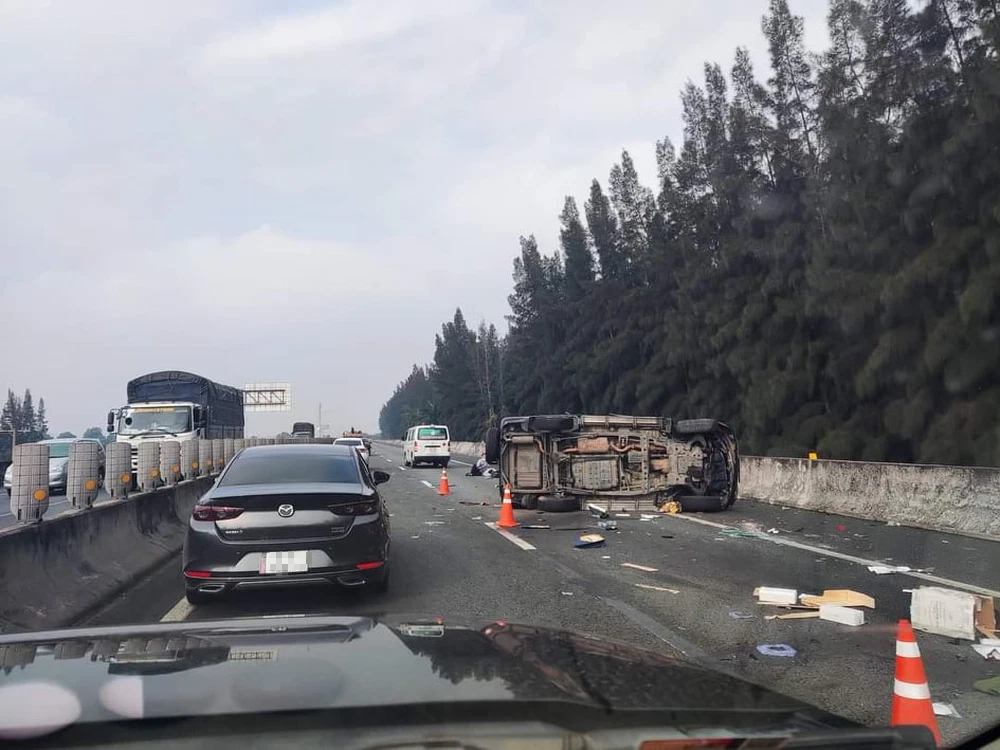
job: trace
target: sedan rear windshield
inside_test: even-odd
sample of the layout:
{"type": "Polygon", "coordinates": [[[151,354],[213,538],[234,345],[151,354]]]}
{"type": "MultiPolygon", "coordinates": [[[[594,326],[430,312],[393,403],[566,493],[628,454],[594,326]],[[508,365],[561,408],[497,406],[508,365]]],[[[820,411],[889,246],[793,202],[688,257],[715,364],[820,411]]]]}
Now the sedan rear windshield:
{"type": "Polygon", "coordinates": [[[417,438],[421,440],[447,440],[448,438],[447,428],[422,428],[419,429],[417,438]]]}
{"type": "Polygon", "coordinates": [[[264,484],[303,483],[356,483],[360,481],[354,458],[347,456],[303,455],[285,454],[283,455],[244,455],[235,459],[221,480],[219,486],[230,486],[264,484]]]}

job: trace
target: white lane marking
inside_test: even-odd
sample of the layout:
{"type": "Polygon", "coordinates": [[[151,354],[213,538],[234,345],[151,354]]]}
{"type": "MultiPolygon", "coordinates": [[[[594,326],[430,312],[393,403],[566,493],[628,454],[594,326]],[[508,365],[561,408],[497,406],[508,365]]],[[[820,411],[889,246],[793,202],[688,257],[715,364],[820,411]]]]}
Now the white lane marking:
{"type": "Polygon", "coordinates": [[[468,466],[472,466],[473,464],[468,462],[462,461],[454,458],[450,458],[450,462],[464,465],[468,466]]]}
{"type": "Polygon", "coordinates": [[[398,469],[402,471],[406,471],[406,468],[402,466],[397,466],[398,469]]]}
{"type": "Polygon", "coordinates": [[[426,480],[421,480],[422,484],[431,489],[434,489],[433,485],[429,482],[426,480]]]}
{"type": "MultiPolygon", "coordinates": [[[[768,534],[757,534],[757,538],[779,545],[795,548],[865,566],[883,564],[882,561],[867,559],[825,548],[802,543],[768,534]]],[[[993,590],[930,574],[915,571],[896,573],[902,575],[987,596],[1000,597],[1000,591],[993,590]]],[[[677,518],[720,529],[733,529],[738,528],[683,514],[663,514],[668,518],[677,518]]]]}
{"type": "Polygon", "coordinates": [[[188,602],[186,598],[182,598],[161,618],[161,622],[167,622],[184,621],[193,611],[194,607],[188,602]]]}
{"type": "Polygon", "coordinates": [[[524,550],[535,550],[535,547],[523,539],[509,532],[505,529],[499,528],[495,522],[488,522],[484,524],[495,531],[503,537],[517,546],[524,550]]]}

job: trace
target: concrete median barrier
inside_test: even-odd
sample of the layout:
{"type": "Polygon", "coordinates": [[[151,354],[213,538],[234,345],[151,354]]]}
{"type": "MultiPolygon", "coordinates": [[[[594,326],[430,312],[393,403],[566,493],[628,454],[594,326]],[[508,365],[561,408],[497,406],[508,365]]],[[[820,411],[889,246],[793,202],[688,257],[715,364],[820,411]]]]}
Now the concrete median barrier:
{"type": "Polygon", "coordinates": [[[743,456],[741,460],[740,498],[841,515],[941,531],[948,531],[1000,539],[1000,469],[994,468],[884,463],[743,456]]]}
{"type": "Polygon", "coordinates": [[[68,626],[104,604],[181,550],[189,516],[194,503],[212,484],[211,478],[203,478],[131,496],[128,500],[101,503],[88,510],[70,512],[34,525],[0,532],[0,630],[7,632],[68,626]]]}

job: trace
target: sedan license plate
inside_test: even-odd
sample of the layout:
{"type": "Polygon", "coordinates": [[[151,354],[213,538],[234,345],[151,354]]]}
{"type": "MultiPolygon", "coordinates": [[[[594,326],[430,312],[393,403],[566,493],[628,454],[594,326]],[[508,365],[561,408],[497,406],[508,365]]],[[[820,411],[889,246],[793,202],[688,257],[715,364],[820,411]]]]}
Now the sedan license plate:
{"type": "Polygon", "coordinates": [[[308,572],[308,551],[304,550],[294,551],[268,552],[261,555],[259,574],[276,574],[308,572]]]}

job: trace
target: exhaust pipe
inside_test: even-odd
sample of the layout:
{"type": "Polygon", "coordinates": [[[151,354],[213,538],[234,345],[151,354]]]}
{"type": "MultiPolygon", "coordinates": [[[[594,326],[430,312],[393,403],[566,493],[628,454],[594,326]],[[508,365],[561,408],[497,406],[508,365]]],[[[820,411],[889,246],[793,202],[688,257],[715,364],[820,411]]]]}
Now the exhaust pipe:
{"type": "Polygon", "coordinates": [[[337,579],[340,584],[351,587],[358,586],[366,585],[366,579],[357,575],[345,575],[339,577],[337,579]]]}
{"type": "Polygon", "coordinates": [[[199,586],[197,590],[202,593],[221,593],[224,589],[224,585],[220,584],[206,584],[199,586]]]}

